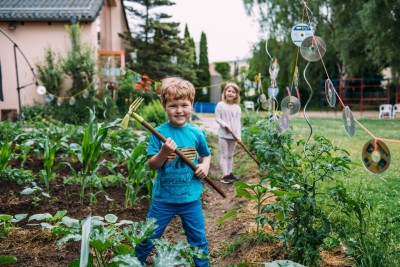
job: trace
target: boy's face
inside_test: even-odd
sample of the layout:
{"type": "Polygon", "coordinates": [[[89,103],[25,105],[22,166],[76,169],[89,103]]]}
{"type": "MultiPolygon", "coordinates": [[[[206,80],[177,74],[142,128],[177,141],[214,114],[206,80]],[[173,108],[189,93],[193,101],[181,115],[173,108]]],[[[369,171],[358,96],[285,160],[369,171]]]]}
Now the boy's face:
{"type": "Polygon", "coordinates": [[[190,118],[192,111],[192,103],[187,99],[180,99],[178,100],[170,100],[166,102],[165,109],[169,118],[169,122],[172,126],[177,127],[181,127],[185,125],[186,123],[190,118]]]}

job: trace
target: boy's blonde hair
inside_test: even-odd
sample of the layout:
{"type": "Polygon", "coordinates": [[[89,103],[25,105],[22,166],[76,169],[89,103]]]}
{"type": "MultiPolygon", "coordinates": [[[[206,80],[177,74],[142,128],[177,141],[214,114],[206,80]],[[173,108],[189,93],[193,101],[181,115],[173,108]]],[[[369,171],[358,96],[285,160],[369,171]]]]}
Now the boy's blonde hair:
{"type": "Polygon", "coordinates": [[[230,82],[228,83],[227,83],[223,91],[222,95],[222,99],[225,103],[226,101],[225,94],[227,89],[230,87],[231,87],[235,90],[236,94],[237,94],[235,100],[234,98],[234,103],[237,104],[241,103],[240,102],[240,90],[238,85],[234,83],[230,82]]]}
{"type": "Polygon", "coordinates": [[[195,94],[195,89],[193,85],[193,84],[186,80],[185,80],[178,78],[173,77],[169,78],[165,78],[162,82],[161,93],[161,102],[164,108],[165,108],[167,101],[175,100],[188,99],[193,105],[195,94]]]}

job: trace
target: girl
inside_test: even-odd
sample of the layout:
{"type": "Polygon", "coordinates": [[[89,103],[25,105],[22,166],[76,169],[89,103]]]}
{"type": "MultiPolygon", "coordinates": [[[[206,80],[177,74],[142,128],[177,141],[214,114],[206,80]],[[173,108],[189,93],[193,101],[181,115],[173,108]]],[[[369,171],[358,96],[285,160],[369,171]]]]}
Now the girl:
{"type": "Polygon", "coordinates": [[[232,173],[233,157],[236,145],[236,142],[231,132],[237,137],[240,142],[241,138],[241,109],[239,105],[240,101],[239,87],[234,83],[228,83],[224,88],[221,101],[217,104],[215,114],[217,123],[221,126],[218,131],[219,139],[219,143],[221,155],[220,160],[220,165],[222,173],[221,182],[224,183],[231,183],[237,179],[232,173]]]}

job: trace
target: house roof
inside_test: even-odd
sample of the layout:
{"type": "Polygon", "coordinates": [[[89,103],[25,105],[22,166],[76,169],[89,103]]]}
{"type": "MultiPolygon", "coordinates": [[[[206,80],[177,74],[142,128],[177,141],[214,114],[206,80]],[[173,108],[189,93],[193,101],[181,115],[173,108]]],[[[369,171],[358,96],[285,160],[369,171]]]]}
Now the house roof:
{"type": "Polygon", "coordinates": [[[104,0],[0,0],[0,21],[60,21],[83,22],[91,22],[95,20],[104,4],[104,0]]]}

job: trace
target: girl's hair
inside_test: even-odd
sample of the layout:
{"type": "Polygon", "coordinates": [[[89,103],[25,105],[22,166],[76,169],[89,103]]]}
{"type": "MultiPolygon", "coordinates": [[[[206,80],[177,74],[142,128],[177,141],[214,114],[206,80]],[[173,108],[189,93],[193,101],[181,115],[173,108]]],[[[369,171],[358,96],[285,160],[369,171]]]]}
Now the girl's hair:
{"type": "Polygon", "coordinates": [[[230,82],[228,83],[227,83],[223,91],[222,95],[222,99],[225,103],[226,101],[225,94],[228,88],[230,87],[234,89],[236,93],[236,98],[234,99],[234,103],[237,104],[241,103],[240,102],[240,90],[237,84],[230,82]]]}
{"type": "Polygon", "coordinates": [[[193,85],[189,81],[181,79],[182,78],[170,77],[172,78],[167,78],[163,79],[162,83],[161,92],[161,102],[164,108],[165,108],[167,101],[175,100],[188,99],[193,105],[195,94],[195,89],[193,85]]]}

